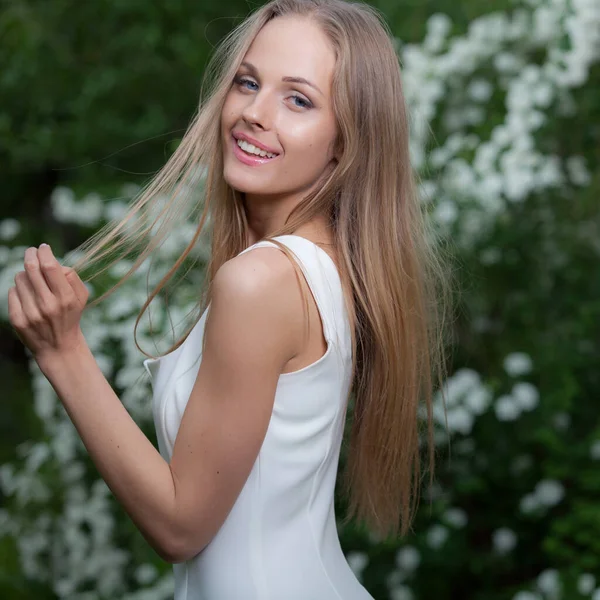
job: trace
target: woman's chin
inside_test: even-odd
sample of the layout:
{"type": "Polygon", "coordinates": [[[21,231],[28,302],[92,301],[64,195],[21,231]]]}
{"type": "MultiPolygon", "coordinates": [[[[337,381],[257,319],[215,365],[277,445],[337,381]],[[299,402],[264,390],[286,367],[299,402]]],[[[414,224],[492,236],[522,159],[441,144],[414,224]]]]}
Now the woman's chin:
{"type": "Polygon", "coordinates": [[[224,178],[227,184],[236,191],[240,193],[247,193],[260,195],[269,193],[272,188],[272,183],[263,181],[259,182],[251,180],[254,178],[245,173],[243,174],[234,173],[225,171],[224,178]]]}

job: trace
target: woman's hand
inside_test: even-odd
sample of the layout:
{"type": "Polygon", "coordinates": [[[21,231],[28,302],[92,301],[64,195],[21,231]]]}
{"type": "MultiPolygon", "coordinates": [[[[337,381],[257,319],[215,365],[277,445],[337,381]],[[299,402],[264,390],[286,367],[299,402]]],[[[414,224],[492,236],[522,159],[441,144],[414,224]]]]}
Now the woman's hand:
{"type": "Polygon", "coordinates": [[[18,272],[15,277],[16,287],[10,287],[8,291],[8,310],[10,323],[23,343],[32,353],[38,362],[50,356],[70,352],[79,348],[84,340],[80,327],[80,319],[87,302],[89,293],[85,285],[73,269],[61,266],[46,243],[37,248],[31,247],[26,250],[24,261],[25,271],[18,272]]]}

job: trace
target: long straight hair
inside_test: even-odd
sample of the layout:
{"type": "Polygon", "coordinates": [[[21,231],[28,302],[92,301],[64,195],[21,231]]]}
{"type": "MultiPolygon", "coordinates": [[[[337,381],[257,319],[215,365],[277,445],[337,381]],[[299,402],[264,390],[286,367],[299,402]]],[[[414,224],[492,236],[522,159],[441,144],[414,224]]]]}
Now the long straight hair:
{"type": "MultiPolygon", "coordinates": [[[[450,296],[449,276],[439,247],[433,241],[420,201],[409,159],[409,126],[401,80],[401,71],[392,36],[381,14],[369,5],[341,0],[272,0],[256,10],[220,42],[203,76],[198,109],[176,151],[133,201],[127,216],[107,224],[80,246],[81,257],[72,268],[92,267],[116,249],[137,256],[130,270],[118,283],[87,306],[93,307],[121,286],[174,228],[177,215],[204,205],[192,240],[146,300],[135,322],[134,335],[143,313],[196,245],[209,214],[212,228],[211,250],[198,315],[210,304],[212,281],[219,267],[245,249],[249,230],[241,193],[231,188],[223,178],[223,145],[220,132],[221,110],[241,61],[261,28],[273,18],[292,15],[314,20],[327,36],[336,54],[332,102],[338,128],[336,144],[340,159],[332,170],[324,173],[318,186],[294,208],[284,226],[264,239],[272,240],[292,261],[298,277],[298,268],[286,247],[272,238],[290,233],[319,214],[329,217],[352,335],[352,378],[348,401],[352,418],[342,489],[349,502],[344,524],[356,518],[381,537],[404,535],[409,529],[419,502],[421,478],[419,404],[426,405],[430,479],[433,483],[435,454],[432,407],[435,381],[442,394],[445,375],[445,326],[450,296]],[[155,221],[137,228],[130,226],[136,216],[146,215],[159,195],[169,199],[155,221]],[[157,218],[163,219],[155,231],[157,218]]],[[[181,346],[198,319],[169,351],[181,346]]],[[[94,277],[118,261],[118,257],[94,272],[94,277]]]]}

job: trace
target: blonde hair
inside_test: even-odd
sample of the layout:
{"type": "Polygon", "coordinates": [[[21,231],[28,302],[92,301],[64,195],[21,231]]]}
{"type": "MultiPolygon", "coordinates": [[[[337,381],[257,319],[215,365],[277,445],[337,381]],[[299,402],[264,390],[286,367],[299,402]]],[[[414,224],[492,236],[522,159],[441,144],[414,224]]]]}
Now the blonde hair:
{"type": "MultiPolygon", "coordinates": [[[[332,102],[338,125],[339,162],[332,171],[324,173],[319,186],[295,207],[284,227],[264,239],[290,233],[319,214],[329,216],[351,326],[353,354],[350,412],[353,418],[342,484],[349,503],[344,525],[355,516],[380,536],[404,534],[409,530],[419,501],[420,485],[419,403],[424,399],[427,409],[430,479],[433,483],[434,447],[432,409],[433,381],[436,374],[442,395],[445,367],[443,327],[448,303],[448,281],[439,250],[430,242],[409,159],[409,131],[399,63],[391,35],[380,13],[369,5],[338,0],[272,0],[255,11],[223,39],[208,65],[201,88],[199,107],[178,147],[165,165],[140,192],[126,216],[117,223],[108,223],[79,247],[83,255],[73,268],[95,264],[113,250],[125,247],[130,252],[144,242],[130,271],[114,286],[87,306],[88,310],[120,287],[173,228],[175,217],[186,207],[198,207],[198,166],[204,166],[204,207],[192,241],[146,300],[136,320],[134,332],[147,307],[179,267],[199,238],[209,212],[212,223],[211,255],[207,267],[207,282],[200,303],[200,312],[210,304],[211,283],[218,268],[246,248],[248,225],[241,195],[224,181],[220,126],[221,110],[235,75],[254,38],[267,22],[279,16],[298,15],[312,19],[328,36],[336,55],[332,102]],[[170,198],[158,218],[164,218],[161,226],[148,240],[152,224],[132,232],[125,226],[159,194],[170,198]]],[[[169,351],[179,348],[198,319],[169,351]]],[[[285,246],[274,240],[286,255],[294,262],[285,246]]],[[[94,275],[115,264],[117,257],[94,275]]]]}

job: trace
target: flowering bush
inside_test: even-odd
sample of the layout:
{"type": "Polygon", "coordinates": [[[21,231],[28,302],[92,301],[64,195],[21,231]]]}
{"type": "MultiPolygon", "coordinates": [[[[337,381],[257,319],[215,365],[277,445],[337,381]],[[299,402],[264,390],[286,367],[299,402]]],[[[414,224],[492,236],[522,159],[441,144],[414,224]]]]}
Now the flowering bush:
{"type": "MultiPolygon", "coordinates": [[[[350,564],[374,597],[395,600],[454,597],[519,600],[600,597],[600,516],[596,508],[600,438],[596,407],[589,401],[598,389],[597,366],[600,314],[600,279],[587,273],[598,261],[598,137],[597,91],[600,50],[600,7],[596,0],[522,0],[512,11],[485,15],[471,22],[466,32],[455,32],[449,18],[439,13],[428,20],[426,37],[419,45],[398,43],[412,123],[411,152],[421,178],[422,199],[441,235],[453,239],[462,278],[461,317],[456,324],[457,348],[453,373],[446,383],[447,421],[439,394],[434,409],[438,458],[437,484],[425,490],[426,503],[417,516],[413,535],[395,544],[386,543],[354,526],[339,531],[350,564]]],[[[0,514],[0,532],[15,544],[22,576],[49,586],[58,597],[85,599],[118,598],[148,600],[173,597],[172,568],[157,558],[114,500],[106,484],[98,478],[76,431],[49,384],[32,360],[33,407],[44,434],[17,447],[17,460],[0,466],[0,487],[7,500],[0,514]]],[[[151,439],[155,440],[149,407],[150,391],[133,338],[133,324],[146,295],[147,263],[118,292],[85,316],[81,326],[97,361],[132,415],[151,439]]],[[[126,205],[93,193],[77,200],[69,188],[59,187],[52,196],[55,219],[93,228],[120,216],[126,205]]],[[[6,294],[27,246],[17,220],[0,221],[0,312],[7,321],[6,294]]],[[[180,323],[195,302],[201,274],[190,271],[173,291],[168,312],[180,323]]],[[[192,236],[191,224],[163,245],[156,257],[158,270],[171,264],[192,236]]],[[[124,260],[91,290],[91,299],[113,283],[131,266],[124,260]]],[[[151,307],[154,329],[166,333],[165,305],[159,295],[151,307]]],[[[147,350],[152,341],[147,327],[138,330],[139,343],[147,350]]],[[[208,248],[198,244],[196,259],[205,260],[208,248]]]]}

